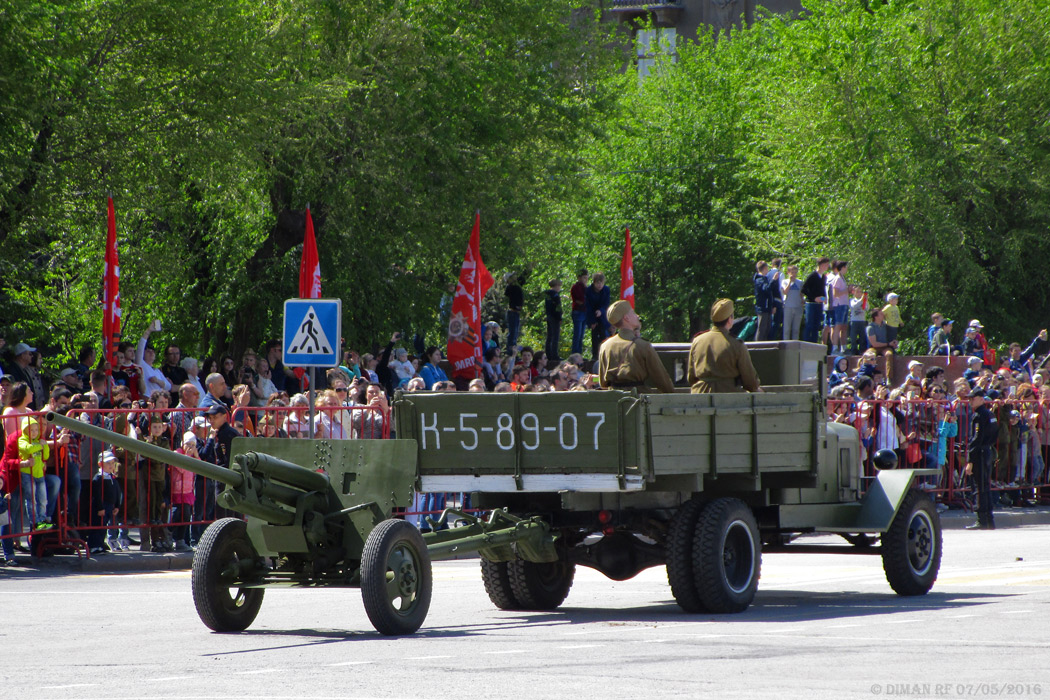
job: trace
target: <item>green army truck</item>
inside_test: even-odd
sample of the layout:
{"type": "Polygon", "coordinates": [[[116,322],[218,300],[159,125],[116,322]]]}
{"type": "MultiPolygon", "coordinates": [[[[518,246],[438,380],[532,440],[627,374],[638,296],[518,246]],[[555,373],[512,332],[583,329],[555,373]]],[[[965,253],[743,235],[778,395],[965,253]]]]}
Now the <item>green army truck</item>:
{"type": "MultiPolygon", "coordinates": [[[[425,492],[472,492],[478,509],[503,509],[517,517],[537,517],[549,526],[553,544],[542,556],[513,547],[482,551],[481,568],[487,592],[496,606],[507,609],[548,609],[560,605],[570,590],[576,565],[592,567],[614,580],[627,580],[648,567],[666,565],[671,590],[680,607],[689,612],[729,613],[746,610],[757,592],[762,552],[821,551],[881,555],[889,585],[901,596],[927,593],[937,576],[941,554],[940,522],[932,501],[914,485],[914,478],[937,470],[884,470],[871,480],[862,479],[861,443],[855,428],[828,421],[823,393],[823,347],[804,343],[758,343],[750,351],[764,383],[764,393],[704,394],[642,394],[620,391],[499,394],[404,394],[395,402],[398,438],[416,441],[417,488],[425,492]],[[797,536],[812,533],[841,534],[842,545],[814,545],[797,536]]],[[[657,346],[674,379],[681,381],[688,345],[657,346]]]]}
{"type": "MultiPolygon", "coordinates": [[[[926,594],[936,578],[941,556],[940,523],[932,501],[913,485],[914,477],[937,471],[887,469],[865,484],[861,477],[860,441],[854,428],[828,422],[821,391],[823,364],[810,361],[822,347],[791,343],[753,348],[756,364],[766,384],[765,394],[651,395],[620,391],[499,394],[407,393],[395,397],[396,440],[304,440],[236,438],[229,468],[216,466],[52,412],[47,420],[90,437],[223,483],[219,504],[246,517],[219,519],[205,531],[194,557],[190,584],[200,620],[217,632],[243,631],[256,619],[267,587],[359,587],[368,618],[383,635],[411,634],[424,623],[432,593],[431,561],[477,551],[485,587],[493,603],[502,609],[547,610],[561,605],[570,590],[576,566],[589,566],[622,581],[649,567],[666,565],[672,594],[686,612],[730,613],[747,609],[757,592],[763,551],[812,551],[817,547],[795,537],[812,532],[842,535],[842,545],[820,545],[822,551],[881,554],[889,585],[900,595],[926,594]],[[418,492],[468,492],[484,514],[446,508],[426,534],[393,513],[409,506],[418,492]]],[[[668,367],[678,376],[684,345],[662,348],[668,367]]]]}

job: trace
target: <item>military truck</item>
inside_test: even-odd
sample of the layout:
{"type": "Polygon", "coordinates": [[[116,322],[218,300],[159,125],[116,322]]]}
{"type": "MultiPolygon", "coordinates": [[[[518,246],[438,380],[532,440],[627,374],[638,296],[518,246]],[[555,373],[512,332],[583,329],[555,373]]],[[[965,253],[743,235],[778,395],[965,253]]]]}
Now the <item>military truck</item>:
{"type": "MultiPolygon", "coordinates": [[[[359,586],[369,619],[381,634],[409,634],[423,625],[431,601],[431,560],[478,551],[485,590],[497,608],[550,611],[567,598],[577,565],[594,568],[614,580],[627,580],[648,567],[666,566],[673,598],[688,612],[731,613],[746,610],[757,592],[763,551],[823,551],[881,555],[889,586],[900,595],[924,595],[935,582],[941,557],[941,532],[937,510],[913,480],[937,470],[886,469],[866,484],[861,477],[861,445],[855,429],[826,420],[821,363],[812,359],[824,348],[796,342],[755,347],[754,358],[765,383],[765,393],[655,395],[621,391],[496,394],[412,393],[395,397],[396,439],[351,441],[236,439],[231,470],[206,464],[76,421],[53,416],[59,425],[224,482],[219,504],[248,516],[219,520],[207,529],[194,558],[191,586],[200,619],[217,632],[243,630],[256,618],[265,587],[359,586]],[[415,491],[469,493],[486,517],[451,508],[430,521],[431,531],[423,535],[410,523],[391,517],[394,508],[409,506],[415,491]],[[797,536],[813,533],[842,535],[842,545],[812,544],[797,536]]],[[[673,372],[685,346],[661,348],[673,372]]]]}

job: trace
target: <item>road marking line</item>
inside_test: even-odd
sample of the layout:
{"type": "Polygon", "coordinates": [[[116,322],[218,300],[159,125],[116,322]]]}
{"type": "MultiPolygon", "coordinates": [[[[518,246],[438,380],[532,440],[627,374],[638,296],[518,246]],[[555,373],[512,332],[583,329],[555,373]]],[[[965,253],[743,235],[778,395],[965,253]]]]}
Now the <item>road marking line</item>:
{"type": "Polygon", "coordinates": [[[827,626],[826,629],[840,629],[860,627],[862,625],[856,624],[842,624],[836,625],[827,626]]]}
{"type": "Polygon", "coordinates": [[[581,645],[563,645],[557,648],[564,649],[575,649],[594,648],[606,646],[603,644],[583,644],[581,645]]]}
{"type": "Polygon", "coordinates": [[[520,649],[522,650],[513,650],[495,651],[483,652],[484,654],[493,655],[515,654],[522,653],[527,653],[528,650],[520,649]]]}
{"type": "Polygon", "coordinates": [[[658,630],[662,632],[672,632],[681,628],[702,625],[711,625],[716,623],[714,621],[704,620],[705,621],[690,622],[677,624],[647,625],[623,625],[614,627],[610,626],[599,627],[595,626],[583,631],[567,632],[558,633],[563,636],[577,636],[601,633],[640,632],[658,630]]]}
{"type": "Polygon", "coordinates": [[[1021,610],[1005,611],[1001,614],[1026,614],[1034,612],[1034,611],[1029,609],[1027,610],[1021,610]]]}
{"type": "Polygon", "coordinates": [[[261,669],[245,671],[235,672],[236,675],[249,675],[260,674],[273,673],[281,671],[283,669],[270,668],[272,669],[261,669]]]}
{"type": "Polygon", "coordinates": [[[145,682],[165,682],[172,681],[189,679],[194,678],[191,676],[182,676],[178,677],[167,677],[157,678],[145,679],[145,682]]]}
{"type": "Polygon", "coordinates": [[[431,656],[408,657],[404,660],[429,660],[438,659],[453,658],[453,655],[433,655],[431,656]]]}
{"type": "Polygon", "coordinates": [[[369,660],[367,661],[350,661],[328,664],[328,666],[333,667],[345,666],[360,665],[374,663],[374,661],[369,660]]]}
{"type": "Polygon", "coordinates": [[[915,619],[893,620],[888,620],[882,622],[885,624],[904,624],[918,622],[922,622],[922,619],[915,619]]]}
{"type": "Polygon", "coordinates": [[[67,689],[72,688],[93,687],[99,685],[94,683],[86,683],[84,684],[71,684],[67,685],[47,686],[42,687],[39,689],[67,689]]]}
{"type": "Polygon", "coordinates": [[[962,614],[960,615],[948,616],[948,619],[956,619],[971,618],[978,616],[975,614],[962,614]]]}

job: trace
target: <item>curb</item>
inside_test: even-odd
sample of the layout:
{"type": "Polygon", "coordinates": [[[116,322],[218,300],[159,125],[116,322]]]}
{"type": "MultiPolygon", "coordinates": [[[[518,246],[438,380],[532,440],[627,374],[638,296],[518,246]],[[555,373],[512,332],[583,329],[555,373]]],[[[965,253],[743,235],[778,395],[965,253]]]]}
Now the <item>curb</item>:
{"type": "MultiPolygon", "coordinates": [[[[1009,509],[993,509],[993,515],[997,529],[1050,524],[1050,509],[1044,508],[1011,508],[1009,509]]],[[[942,529],[963,529],[977,520],[974,513],[957,510],[940,513],[942,529]]]]}

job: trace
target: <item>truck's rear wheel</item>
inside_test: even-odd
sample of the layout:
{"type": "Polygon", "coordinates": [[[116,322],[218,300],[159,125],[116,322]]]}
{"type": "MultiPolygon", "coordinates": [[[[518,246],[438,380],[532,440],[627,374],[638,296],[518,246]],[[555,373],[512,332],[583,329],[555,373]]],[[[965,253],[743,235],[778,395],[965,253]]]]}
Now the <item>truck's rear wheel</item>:
{"type": "Polygon", "coordinates": [[[757,592],[761,563],[761,542],[756,520],[748,506],[738,499],[721,498],[707,504],[700,515],[693,544],[693,563],[695,574],[695,584],[703,606],[711,613],[729,613],[740,612],[748,608],[757,592]]]}
{"type": "Polygon", "coordinates": [[[575,565],[564,560],[547,563],[537,563],[518,559],[507,563],[507,571],[512,592],[520,610],[553,610],[560,606],[569,593],[574,579],[575,565]]]}
{"type": "Polygon", "coordinates": [[[942,536],[939,518],[934,505],[927,495],[917,490],[911,490],[905,497],[887,532],[881,536],[881,550],[885,574],[892,589],[898,594],[904,596],[923,595],[931,589],[938,575],[942,549],[942,536]]]}
{"type": "Polygon", "coordinates": [[[705,611],[697,588],[693,562],[693,543],[700,514],[704,504],[691,498],[679,508],[671,522],[666,541],[666,564],[667,574],[673,597],[683,610],[690,613],[699,613],[705,611]]]}
{"type": "Polygon", "coordinates": [[[366,613],[377,631],[385,635],[398,635],[411,634],[418,630],[428,614],[432,591],[432,573],[430,560],[425,543],[418,529],[407,521],[391,519],[383,521],[371,532],[366,541],[361,560],[361,592],[366,613]]]}
{"type": "Polygon", "coordinates": [[[194,603],[199,616],[206,626],[217,632],[236,632],[245,630],[257,617],[264,595],[264,589],[235,587],[230,586],[229,581],[238,575],[240,565],[254,561],[257,555],[246,532],[246,522],[235,518],[225,518],[212,523],[203,534],[193,559],[191,574],[191,586],[194,603]]]}
{"type": "Polygon", "coordinates": [[[511,584],[508,568],[509,562],[492,562],[482,558],[481,563],[482,580],[487,594],[494,605],[498,608],[504,610],[520,610],[522,607],[515,597],[511,584]]]}

